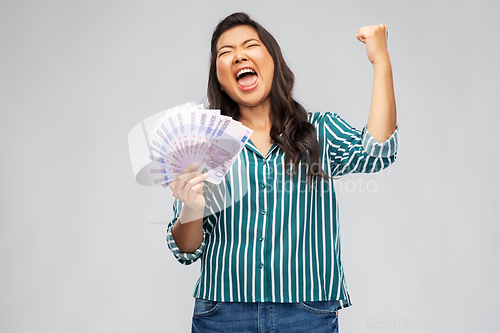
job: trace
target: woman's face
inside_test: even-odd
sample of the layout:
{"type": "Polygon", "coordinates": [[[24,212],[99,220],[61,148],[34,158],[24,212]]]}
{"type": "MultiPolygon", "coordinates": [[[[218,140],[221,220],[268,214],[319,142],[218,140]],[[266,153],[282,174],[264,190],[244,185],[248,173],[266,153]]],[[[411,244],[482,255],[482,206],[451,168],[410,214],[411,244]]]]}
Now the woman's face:
{"type": "Polygon", "coordinates": [[[217,43],[217,58],[216,62],[217,76],[219,83],[228,96],[240,106],[252,107],[257,106],[269,100],[273,80],[274,70],[274,63],[272,58],[267,49],[260,40],[256,31],[251,26],[238,26],[228,30],[221,35],[217,43]]]}

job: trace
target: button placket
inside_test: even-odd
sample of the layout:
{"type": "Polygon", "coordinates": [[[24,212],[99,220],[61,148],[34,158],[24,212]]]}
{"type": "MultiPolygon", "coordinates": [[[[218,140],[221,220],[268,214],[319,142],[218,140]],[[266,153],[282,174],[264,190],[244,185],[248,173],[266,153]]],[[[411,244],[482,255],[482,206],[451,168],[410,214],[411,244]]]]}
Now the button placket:
{"type": "MultiPolygon", "coordinates": [[[[264,235],[265,231],[262,227],[266,224],[264,222],[267,218],[267,206],[268,202],[265,201],[260,204],[260,212],[261,218],[259,218],[259,223],[263,223],[261,226],[261,230],[257,233],[258,241],[258,248],[262,249],[266,247],[266,243],[264,241],[264,235]]],[[[259,186],[263,192],[258,196],[262,196],[261,198],[267,197],[267,194],[265,192],[268,185],[266,179],[265,175],[266,175],[269,168],[265,167],[268,165],[267,161],[264,157],[261,161],[263,170],[263,174],[259,178],[260,182],[259,186]]],[[[260,269],[264,269],[264,262],[266,259],[266,254],[267,250],[265,250],[262,258],[258,258],[257,265],[260,269]]]]}

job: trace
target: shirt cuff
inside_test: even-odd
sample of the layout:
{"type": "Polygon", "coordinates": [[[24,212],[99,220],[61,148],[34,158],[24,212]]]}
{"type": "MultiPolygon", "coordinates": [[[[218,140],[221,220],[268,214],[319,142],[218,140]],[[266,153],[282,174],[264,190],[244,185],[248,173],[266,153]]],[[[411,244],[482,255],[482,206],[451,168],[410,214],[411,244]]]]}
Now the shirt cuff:
{"type": "Polygon", "coordinates": [[[366,153],[371,156],[376,157],[384,157],[386,158],[395,155],[398,149],[399,140],[398,137],[399,124],[393,133],[390,138],[380,144],[368,131],[366,125],[363,129],[362,134],[362,145],[366,153]]]}
{"type": "Polygon", "coordinates": [[[178,247],[172,235],[172,229],[174,225],[178,220],[178,219],[172,223],[170,228],[167,229],[167,233],[166,240],[168,246],[177,260],[184,265],[188,265],[196,261],[201,255],[206,245],[205,242],[205,238],[204,236],[199,248],[192,253],[186,253],[181,251],[178,247]]]}

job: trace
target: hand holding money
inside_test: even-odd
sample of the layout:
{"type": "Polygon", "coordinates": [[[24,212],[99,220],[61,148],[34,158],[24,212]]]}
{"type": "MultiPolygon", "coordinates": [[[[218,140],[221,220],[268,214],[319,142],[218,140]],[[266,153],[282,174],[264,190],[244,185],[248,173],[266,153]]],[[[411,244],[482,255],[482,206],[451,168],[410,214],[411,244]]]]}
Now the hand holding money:
{"type": "Polygon", "coordinates": [[[205,206],[205,199],[203,195],[203,191],[204,181],[209,177],[208,173],[203,173],[197,170],[201,164],[197,162],[192,163],[179,174],[170,185],[173,197],[181,200],[186,208],[198,211],[198,210],[202,211],[205,206]]]}

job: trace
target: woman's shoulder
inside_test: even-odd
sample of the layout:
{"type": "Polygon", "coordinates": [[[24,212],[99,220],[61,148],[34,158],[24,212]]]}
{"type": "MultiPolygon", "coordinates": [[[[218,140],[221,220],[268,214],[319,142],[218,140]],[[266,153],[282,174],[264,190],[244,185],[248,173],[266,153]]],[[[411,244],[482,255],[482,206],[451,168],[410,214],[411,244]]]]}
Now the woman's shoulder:
{"type": "Polygon", "coordinates": [[[320,137],[325,136],[329,137],[350,136],[361,136],[361,131],[352,126],[338,114],[334,112],[326,111],[328,112],[310,112],[308,115],[309,122],[314,126],[316,132],[320,137]]]}
{"type": "Polygon", "coordinates": [[[320,127],[326,125],[324,124],[340,123],[344,122],[343,120],[337,113],[329,111],[325,111],[327,112],[308,112],[308,122],[312,124],[315,127],[320,127]]]}

